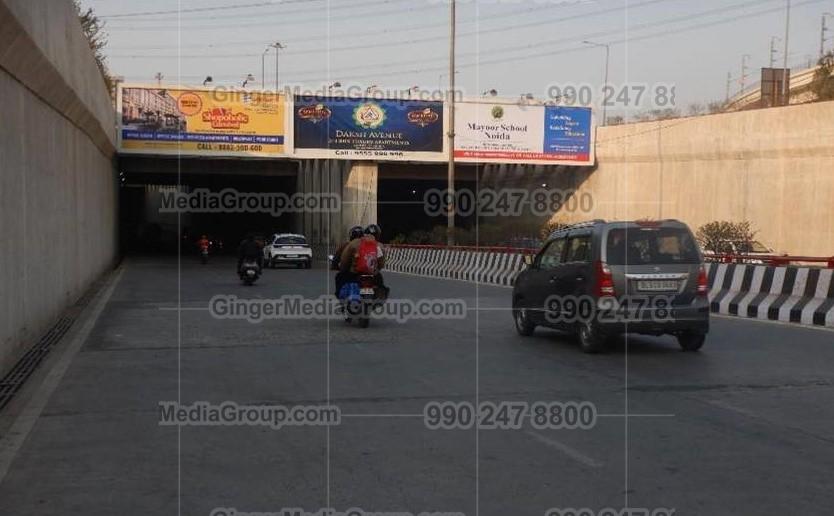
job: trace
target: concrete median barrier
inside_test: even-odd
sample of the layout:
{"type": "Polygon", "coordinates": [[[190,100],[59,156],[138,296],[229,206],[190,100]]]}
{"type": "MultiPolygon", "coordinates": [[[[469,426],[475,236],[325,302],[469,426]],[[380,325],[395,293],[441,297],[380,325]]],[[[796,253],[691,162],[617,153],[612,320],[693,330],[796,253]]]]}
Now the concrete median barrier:
{"type": "MultiPolygon", "coordinates": [[[[774,266],[747,264],[707,263],[710,292],[709,297],[712,313],[756,319],[787,322],[812,326],[834,327],[834,269],[794,266],[774,266]]],[[[525,266],[523,254],[518,251],[491,249],[480,250],[469,248],[451,249],[429,246],[387,246],[387,270],[428,277],[466,281],[509,287],[525,266]]]]}

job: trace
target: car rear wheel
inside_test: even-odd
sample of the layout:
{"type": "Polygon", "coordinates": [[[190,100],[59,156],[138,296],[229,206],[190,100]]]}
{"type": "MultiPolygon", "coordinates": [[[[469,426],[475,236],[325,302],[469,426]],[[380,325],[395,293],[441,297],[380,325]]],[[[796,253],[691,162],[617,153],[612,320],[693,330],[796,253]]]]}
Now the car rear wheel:
{"type": "Polygon", "coordinates": [[[518,308],[513,311],[515,326],[518,333],[523,336],[530,336],[535,332],[536,325],[531,321],[529,311],[524,308],[518,308]]]}
{"type": "Polygon", "coordinates": [[[677,339],[680,346],[684,351],[698,351],[703,345],[705,343],[706,335],[702,334],[688,333],[677,335],[677,339]]]}
{"type": "Polygon", "coordinates": [[[586,353],[598,353],[604,350],[607,339],[605,335],[594,325],[590,323],[582,323],[579,328],[578,335],[582,351],[586,353]]]}

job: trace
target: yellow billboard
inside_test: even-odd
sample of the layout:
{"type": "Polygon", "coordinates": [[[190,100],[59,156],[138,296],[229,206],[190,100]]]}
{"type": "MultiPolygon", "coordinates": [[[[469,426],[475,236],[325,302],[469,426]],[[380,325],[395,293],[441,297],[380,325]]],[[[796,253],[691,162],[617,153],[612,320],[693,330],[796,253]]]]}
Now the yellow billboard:
{"type": "Polygon", "coordinates": [[[118,98],[120,127],[119,134],[120,152],[135,154],[260,157],[272,157],[285,155],[285,95],[272,92],[217,89],[191,89],[180,87],[161,87],[121,85],[118,98]]]}

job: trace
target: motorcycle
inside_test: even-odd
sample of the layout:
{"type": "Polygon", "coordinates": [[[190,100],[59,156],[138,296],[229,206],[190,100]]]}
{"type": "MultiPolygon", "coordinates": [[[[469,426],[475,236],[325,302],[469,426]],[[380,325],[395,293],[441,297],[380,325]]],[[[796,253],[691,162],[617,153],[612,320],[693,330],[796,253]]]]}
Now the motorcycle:
{"type": "Polygon", "coordinates": [[[250,286],[260,277],[261,273],[260,268],[255,260],[245,260],[242,265],[239,274],[239,275],[245,286],[250,286]]]}
{"type": "Polygon", "coordinates": [[[370,323],[370,317],[373,312],[381,308],[388,294],[388,289],[377,285],[376,277],[372,275],[360,275],[357,282],[350,282],[343,285],[339,297],[346,323],[350,324],[355,316],[360,328],[367,328],[370,323]]]}

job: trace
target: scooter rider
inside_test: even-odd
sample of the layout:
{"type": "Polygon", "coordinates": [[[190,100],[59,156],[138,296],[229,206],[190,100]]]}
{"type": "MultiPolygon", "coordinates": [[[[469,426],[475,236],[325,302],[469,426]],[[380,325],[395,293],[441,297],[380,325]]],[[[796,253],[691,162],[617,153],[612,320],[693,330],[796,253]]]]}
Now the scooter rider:
{"type": "Polygon", "coordinates": [[[335,277],[336,298],[338,297],[342,287],[346,283],[354,277],[349,271],[345,272],[340,269],[341,257],[345,250],[353,241],[357,241],[363,236],[364,232],[362,226],[354,226],[349,231],[348,240],[339,246],[335,252],[332,265],[330,266],[338,271],[335,277]]]}
{"type": "Polygon", "coordinates": [[[384,267],[384,253],[382,245],[379,241],[381,234],[381,228],[375,224],[370,224],[364,231],[364,235],[360,238],[352,240],[346,247],[342,253],[340,261],[340,271],[351,274],[348,278],[356,278],[356,258],[361,244],[365,241],[373,241],[376,245],[376,267],[375,280],[377,285],[380,289],[383,298],[387,297],[388,289],[384,285],[382,276],[379,271],[384,267]]]}
{"type": "Polygon", "coordinates": [[[256,260],[259,268],[262,269],[263,252],[262,248],[257,242],[253,233],[248,233],[245,239],[240,244],[238,250],[238,256],[237,271],[239,274],[243,263],[246,259],[256,260]]]}

